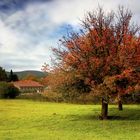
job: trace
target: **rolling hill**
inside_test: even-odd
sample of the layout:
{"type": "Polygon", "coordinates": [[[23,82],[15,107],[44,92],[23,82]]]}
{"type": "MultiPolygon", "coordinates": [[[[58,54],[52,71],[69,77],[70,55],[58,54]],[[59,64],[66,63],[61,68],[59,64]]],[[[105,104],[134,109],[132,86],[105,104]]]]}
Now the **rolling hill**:
{"type": "MultiPolygon", "coordinates": [[[[24,70],[26,71],[13,72],[15,75],[16,73],[19,79],[23,79],[25,77],[29,75],[33,75],[37,77],[38,78],[44,77],[48,74],[45,74],[44,72],[32,70],[24,70]]],[[[7,74],[8,76],[10,72],[7,72],[7,74]]]]}

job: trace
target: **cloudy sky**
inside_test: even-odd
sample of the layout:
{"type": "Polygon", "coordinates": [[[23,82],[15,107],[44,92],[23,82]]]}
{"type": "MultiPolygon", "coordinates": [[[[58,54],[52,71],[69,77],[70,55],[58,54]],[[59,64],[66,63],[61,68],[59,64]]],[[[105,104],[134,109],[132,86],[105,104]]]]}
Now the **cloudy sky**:
{"type": "Polygon", "coordinates": [[[52,45],[53,47],[57,46],[58,40],[64,35],[65,35],[70,24],[75,30],[79,28],[80,19],[83,18],[86,11],[90,11],[96,9],[100,4],[106,10],[104,11],[116,10],[119,5],[123,5],[131,10],[134,14],[133,20],[140,25],[140,11],[139,0],[0,0],[0,65],[7,70],[13,69],[14,71],[29,70],[40,70],[43,63],[45,62],[50,63],[51,49],[52,45]]]}

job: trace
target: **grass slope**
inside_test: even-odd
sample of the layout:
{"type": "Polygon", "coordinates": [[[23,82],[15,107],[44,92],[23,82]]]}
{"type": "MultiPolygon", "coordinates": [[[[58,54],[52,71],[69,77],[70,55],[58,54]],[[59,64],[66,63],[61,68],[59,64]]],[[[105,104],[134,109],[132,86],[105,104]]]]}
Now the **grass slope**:
{"type": "Polygon", "coordinates": [[[79,105],[59,103],[55,103],[39,102],[23,100],[0,100],[0,140],[140,140],[140,105],[124,105],[124,111],[120,112],[117,109],[114,105],[109,106],[109,115],[116,116],[120,116],[122,117],[117,117],[112,120],[103,121],[99,120],[97,116],[100,114],[100,105],[79,105]]]}

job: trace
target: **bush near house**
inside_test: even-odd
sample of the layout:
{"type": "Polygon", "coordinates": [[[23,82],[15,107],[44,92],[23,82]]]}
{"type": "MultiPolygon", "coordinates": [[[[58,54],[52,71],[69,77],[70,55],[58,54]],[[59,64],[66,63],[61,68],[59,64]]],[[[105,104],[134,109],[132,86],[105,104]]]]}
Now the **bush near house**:
{"type": "Polygon", "coordinates": [[[0,98],[7,99],[8,98],[13,99],[17,97],[15,96],[18,96],[20,92],[19,92],[18,88],[16,88],[13,84],[5,82],[0,82],[0,98]]]}

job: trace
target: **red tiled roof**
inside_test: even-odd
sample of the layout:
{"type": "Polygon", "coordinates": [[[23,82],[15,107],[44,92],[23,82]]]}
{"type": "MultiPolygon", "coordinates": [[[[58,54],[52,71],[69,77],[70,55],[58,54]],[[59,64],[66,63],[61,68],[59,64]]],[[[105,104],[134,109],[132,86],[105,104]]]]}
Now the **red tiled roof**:
{"type": "Polygon", "coordinates": [[[16,86],[21,87],[42,87],[44,86],[39,83],[35,81],[29,80],[19,80],[21,81],[14,82],[12,83],[16,86]]]}

